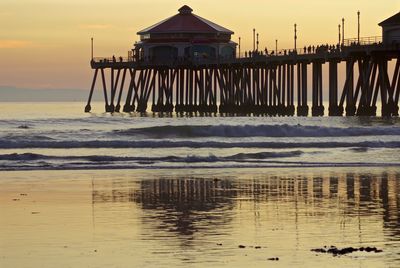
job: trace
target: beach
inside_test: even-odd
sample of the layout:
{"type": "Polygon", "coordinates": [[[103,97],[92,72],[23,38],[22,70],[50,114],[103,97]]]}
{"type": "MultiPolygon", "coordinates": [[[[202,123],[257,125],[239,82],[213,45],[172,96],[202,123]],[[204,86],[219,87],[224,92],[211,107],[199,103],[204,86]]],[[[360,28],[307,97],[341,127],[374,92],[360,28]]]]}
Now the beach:
{"type": "Polygon", "coordinates": [[[325,267],[397,267],[400,263],[399,208],[400,172],[399,168],[358,168],[309,168],[291,169],[281,168],[277,169],[255,169],[137,170],[81,171],[23,171],[3,172],[0,181],[0,267],[7,267],[152,267],[245,267],[263,267],[270,265],[277,267],[317,267],[322,261],[325,267]],[[378,253],[361,251],[349,254],[336,256],[328,253],[315,253],[313,249],[332,246],[341,247],[375,247],[383,252],[378,253]]]}

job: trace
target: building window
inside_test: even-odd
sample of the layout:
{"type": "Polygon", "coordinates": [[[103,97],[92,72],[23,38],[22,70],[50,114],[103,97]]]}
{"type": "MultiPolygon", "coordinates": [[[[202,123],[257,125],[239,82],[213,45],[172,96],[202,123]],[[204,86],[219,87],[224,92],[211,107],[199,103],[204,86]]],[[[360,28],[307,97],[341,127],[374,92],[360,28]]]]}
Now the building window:
{"type": "Polygon", "coordinates": [[[141,36],[141,40],[146,40],[150,39],[150,34],[146,34],[141,36]]]}

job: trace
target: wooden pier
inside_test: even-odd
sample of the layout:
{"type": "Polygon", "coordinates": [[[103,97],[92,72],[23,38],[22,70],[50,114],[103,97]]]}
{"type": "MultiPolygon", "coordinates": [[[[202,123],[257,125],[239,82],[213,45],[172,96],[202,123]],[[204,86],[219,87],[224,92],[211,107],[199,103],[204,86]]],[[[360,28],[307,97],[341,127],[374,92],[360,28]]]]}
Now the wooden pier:
{"type": "Polygon", "coordinates": [[[215,60],[178,58],[170,61],[142,61],[133,55],[128,58],[94,58],[91,62],[91,66],[94,71],[93,81],[85,111],[90,112],[92,95],[98,83],[104,95],[106,112],[144,112],[148,111],[164,113],[198,113],[202,114],[215,113],[267,115],[274,116],[308,116],[311,111],[311,116],[322,116],[326,113],[330,116],[375,116],[377,112],[377,102],[381,103],[381,116],[399,116],[400,76],[400,44],[385,45],[378,43],[356,44],[327,47],[313,53],[306,53],[302,50],[285,50],[269,55],[254,53],[249,57],[215,60]],[[339,88],[339,66],[341,62],[345,64],[344,86],[339,88]],[[394,71],[388,71],[388,61],[394,61],[394,71]],[[328,93],[329,107],[324,107],[324,95],[328,93]],[[325,78],[329,85],[327,89],[322,88],[325,78]],[[322,71],[325,64],[330,71],[322,71]]]}

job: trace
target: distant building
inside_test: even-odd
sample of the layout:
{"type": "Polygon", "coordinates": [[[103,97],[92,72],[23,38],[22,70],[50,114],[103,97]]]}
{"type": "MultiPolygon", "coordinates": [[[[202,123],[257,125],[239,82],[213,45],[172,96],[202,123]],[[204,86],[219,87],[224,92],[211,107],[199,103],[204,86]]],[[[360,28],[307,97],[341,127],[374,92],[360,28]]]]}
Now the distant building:
{"type": "Polygon", "coordinates": [[[382,27],[382,31],[383,43],[386,44],[400,43],[400,12],[380,23],[378,25],[382,27]]]}
{"type": "Polygon", "coordinates": [[[140,42],[135,43],[134,48],[134,53],[137,59],[148,61],[169,61],[179,59],[206,59],[229,58],[235,58],[237,43],[231,41],[231,36],[234,32],[192,13],[193,9],[185,5],[179,9],[179,13],[137,33],[140,37],[140,42]]]}

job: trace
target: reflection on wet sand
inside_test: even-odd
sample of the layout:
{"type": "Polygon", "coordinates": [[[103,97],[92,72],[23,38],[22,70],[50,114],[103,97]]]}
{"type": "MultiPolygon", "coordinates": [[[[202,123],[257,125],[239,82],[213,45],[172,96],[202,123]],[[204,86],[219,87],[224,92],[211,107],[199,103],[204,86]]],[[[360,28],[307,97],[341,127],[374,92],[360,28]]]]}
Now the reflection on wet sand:
{"type": "MultiPolygon", "coordinates": [[[[94,203],[112,202],[134,202],[141,205],[141,209],[145,210],[154,212],[143,218],[143,225],[155,224],[154,228],[162,232],[170,232],[184,238],[182,247],[186,247],[191,246],[190,240],[194,238],[194,233],[207,229],[215,229],[215,236],[220,233],[217,229],[219,225],[229,225],[231,219],[229,211],[233,209],[234,203],[234,198],[238,196],[231,180],[226,179],[189,177],[190,178],[168,178],[162,177],[157,179],[136,181],[136,184],[127,187],[122,183],[116,184],[117,189],[108,190],[107,192],[95,190],[93,192],[93,199],[94,203]]],[[[207,234],[213,234],[209,230],[207,234]]]]}
{"type": "MultiPolygon", "coordinates": [[[[398,261],[400,234],[400,173],[393,171],[377,173],[362,172],[332,173],[309,173],[298,175],[289,174],[283,176],[271,174],[254,175],[220,176],[207,175],[194,177],[176,176],[167,176],[152,178],[114,181],[113,187],[107,187],[98,182],[94,184],[93,197],[94,205],[111,202],[130,202],[138,205],[143,213],[141,217],[143,237],[151,237],[163,244],[165,237],[169,239],[167,245],[172,247],[171,237],[181,241],[175,245],[180,248],[191,247],[204,251],[204,239],[211,245],[223,244],[230,247],[225,254],[247,240],[251,247],[258,243],[265,243],[265,247],[272,248],[276,245],[275,254],[289,254],[285,251],[296,250],[305,255],[314,246],[322,246],[340,242],[342,246],[378,246],[385,250],[385,257],[379,261],[387,264],[398,261]],[[285,241],[272,243],[271,239],[281,239],[285,241]]],[[[363,263],[363,265],[376,265],[376,263],[363,263]]]]}
{"type": "MultiPolygon", "coordinates": [[[[392,228],[395,235],[400,234],[400,214],[399,210],[400,204],[400,173],[365,174],[347,173],[348,174],[302,177],[256,176],[252,178],[225,177],[164,177],[153,179],[136,180],[130,187],[126,187],[129,181],[114,181],[111,189],[107,187],[103,190],[93,189],[93,203],[112,202],[135,202],[141,205],[142,210],[157,210],[166,212],[158,215],[160,222],[164,221],[171,213],[178,218],[176,229],[185,234],[190,233],[188,229],[193,222],[205,220],[214,220],[214,217],[206,216],[208,212],[216,211],[223,213],[245,202],[261,203],[271,201],[290,203],[303,202],[314,207],[321,206],[325,203],[337,203],[337,208],[343,210],[343,215],[356,215],[360,213],[372,214],[378,210],[382,213],[385,228],[392,228]]],[[[324,213],[322,210],[317,213],[324,213]]]]}

